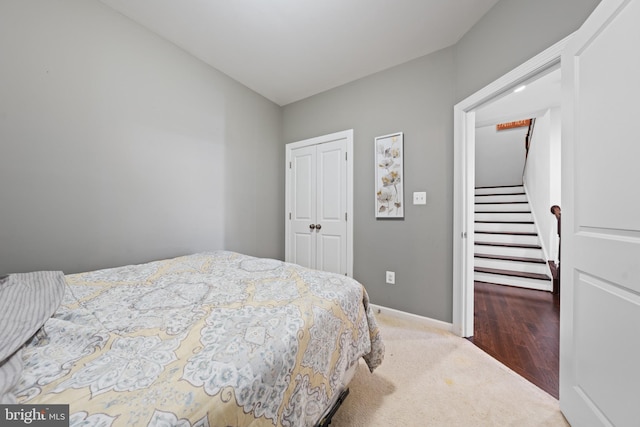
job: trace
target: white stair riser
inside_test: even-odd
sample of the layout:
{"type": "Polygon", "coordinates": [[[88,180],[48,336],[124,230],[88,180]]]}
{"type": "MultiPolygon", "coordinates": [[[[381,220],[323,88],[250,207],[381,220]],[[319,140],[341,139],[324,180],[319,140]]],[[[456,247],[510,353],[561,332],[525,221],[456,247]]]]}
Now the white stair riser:
{"type": "Polygon", "coordinates": [[[534,224],[528,224],[498,223],[475,223],[475,231],[489,231],[512,232],[522,232],[535,233],[536,229],[534,224]]]}
{"type": "Polygon", "coordinates": [[[474,281],[480,281],[500,284],[546,291],[552,291],[552,280],[541,280],[499,275],[487,273],[474,272],[474,281]]]}
{"type": "Polygon", "coordinates": [[[496,269],[520,271],[522,272],[543,274],[550,275],[549,267],[545,264],[522,262],[515,261],[501,260],[482,258],[474,258],[474,265],[477,267],[482,267],[496,269]]]}
{"type": "Polygon", "coordinates": [[[482,253],[494,255],[501,255],[515,257],[523,257],[540,259],[544,259],[543,253],[541,249],[520,248],[504,247],[494,246],[475,245],[475,253],[482,253]]]}
{"type": "Polygon", "coordinates": [[[475,234],[474,232],[474,237],[475,241],[489,242],[494,243],[511,243],[533,245],[539,245],[540,243],[537,235],[521,235],[499,234],[493,234],[479,233],[477,229],[475,234]]]}
{"type": "Polygon", "coordinates": [[[485,203],[492,202],[490,203],[503,202],[524,202],[528,201],[525,194],[518,194],[514,195],[485,195],[487,196],[477,195],[475,197],[475,203],[481,202],[485,203]]]}
{"type": "Polygon", "coordinates": [[[533,221],[531,213],[475,213],[474,217],[476,221],[533,221]]]}
{"type": "Polygon", "coordinates": [[[501,212],[524,211],[530,211],[529,204],[527,203],[510,203],[506,204],[475,204],[475,212],[501,212]]]}
{"type": "Polygon", "coordinates": [[[524,192],[524,186],[513,186],[511,187],[507,187],[487,188],[483,188],[475,189],[475,195],[488,194],[516,193],[524,192]]]}

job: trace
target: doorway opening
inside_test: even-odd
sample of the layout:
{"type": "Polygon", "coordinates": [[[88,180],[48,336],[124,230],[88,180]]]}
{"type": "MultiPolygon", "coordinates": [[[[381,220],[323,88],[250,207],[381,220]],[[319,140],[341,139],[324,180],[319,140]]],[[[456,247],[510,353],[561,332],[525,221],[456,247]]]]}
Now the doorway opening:
{"type": "Polygon", "coordinates": [[[473,336],[469,340],[482,350],[557,399],[559,395],[559,326],[560,310],[559,295],[551,292],[558,253],[557,230],[551,227],[554,220],[549,207],[560,202],[560,141],[561,72],[558,64],[533,77],[515,90],[476,109],[475,167],[474,322],[473,336]]]}
{"type": "Polygon", "coordinates": [[[496,81],[457,104],[454,108],[454,223],[453,244],[454,248],[453,271],[453,332],[463,337],[473,336],[474,326],[474,203],[475,181],[475,141],[476,113],[480,108],[500,99],[524,83],[535,80],[557,67],[560,62],[560,56],[571,36],[569,36],[520,66],[496,81]]]}
{"type": "MultiPolygon", "coordinates": [[[[545,105],[529,105],[519,112],[510,106],[513,90],[525,84],[532,84],[555,72],[559,73],[561,53],[569,40],[569,36],[483,89],[456,105],[454,110],[454,250],[453,331],[463,337],[467,337],[490,355],[509,366],[517,372],[558,398],[558,361],[544,364],[547,371],[532,373],[516,369],[518,365],[524,366],[532,364],[520,359],[516,349],[513,353],[497,352],[483,344],[491,342],[493,337],[479,345],[481,331],[474,342],[474,332],[475,296],[478,302],[479,323],[486,321],[486,313],[502,316],[501,322],[511,322],[511,334],[521,333],[508,310],[522,310],[515,305],[505,308],[505,301],[509,299],[542,297],[539,302],[547,308],[544,320],[546,327],[556,331],[545,346],[549,346],[553,352],[559,353],[559,297],[550,293],[534,295],[537,291],[500,285],[496,288],[478,281],[478,293],[475,292],[475,243],[476,133],[478,125],[494,125],[497,119],[508,121],[534,117],[521,117],[525,110],[529,116],[535,116],[541,112],[536,109],[546,109],[545,105]],[[492,303],[502,305],[498,310],[486,307],[492,303]],[[549,371],[554,374],[549,382],[547,378],[549,371]],[[534,292],[533,296],[526,292],[534,292]],[[502,301],[496,302],[496,297],[502,301]]],[[[505,342],[497,342],[498,346],[508,345],[509,336],[505,342]]],[[[545,259],[550,260],[549,255],[545,252],[545,259]]],[[[484,323],[483,333],[488,329],[484,323]]],[[[538,339],[533,336],[532,343],[538,339]]],[[[540,350],[546,352],[548,348],[540,350]]]]}

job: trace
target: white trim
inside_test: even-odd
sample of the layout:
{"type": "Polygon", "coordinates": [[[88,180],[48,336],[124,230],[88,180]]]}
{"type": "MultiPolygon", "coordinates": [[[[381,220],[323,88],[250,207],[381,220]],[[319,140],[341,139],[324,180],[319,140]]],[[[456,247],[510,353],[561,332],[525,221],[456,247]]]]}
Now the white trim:
{"type": "Polygon", "coordinates": [[[347,216],[348,214],[347,223],[347,273],[349,277],[353,277],[354,244],[354,171],[354,149],[353,145],[354,141],[354,133],[353,128],[344,132],[347,136],[347,216]]]}
{"type": "Polygon", "coordinates": [[[473,165],[475,164],[475,109],[497,97],[523,82],[532,78],[558,64],[565,47],[573,35],[570,35],[454,106],[454,166],[453,265],[453,332],[463,337],[473,336],[473,236],[474,224],[473,215],[475,178],[473,165]]]}
{"type": "Polygon", "coordinates": [[[524,81],[528,80],[535,76],[546,71],[550,68],[558,64],[562,52],[573,35],[571,34],[534,57],[467,98],[455,105],[465,112],[471,111],[488,102],[517,86],[524,81]]]}
{"type": "Polygon", "coordinates": [[[532,111],[528,111],[520,113],[514,114],[509,114],[498,117],[493,118],[482,121],[476,121],[475,127],[477,128],[496,125],[500,123],[514,121],[522,119],[523,117],[530,118],[538,118],[544,116],[550,109],[555,108],[560,105],[551,105],[543,109],[532,111]]]}
{"type": "Polygon", "coordinates": [[[376,314],[382,314],[400,319],[412,321],[419,323],[425,326],[447,331],[452,333],[452,324],[435,319],[422,316],[374,304],[369,304],[375,315],[376,314]]]}
{"type": "MultiPolygon", "coordinates": [[[[526,183],[523,182],[523,186],[530,208],[536,232],[538,236],[540,246],[541,246],[545,262],[551,260],[551,259],[543,238],[541,237],[542,235],[539,225],[539,223],[532,205],[531,204],[531,199],[529,195],[529,191],[527,187],[526,183]]],[[[548,273],[551,277],[551,271],[549,267],[548,273]]]]}
{"type": "MultiPolygon", "coordinates": [[[[354,151],[353,147],[354,133],[353,129],[350,129],[291,143],[286,144],[285,149],[285,236],[289,236],[290,228],[289,214],[291,210],[289,194],[291,184],[290,169],[289,165],[291,161],[292,150],[300,148],[334,141],[344,139],[346,140],[347,166],[347,273],[348,277],[353,277],[353,262],[354,256],[353,231],[354,213],[353,209],[354,167],[354,151]]],[[[289,259],[290,243],[288,238],[285,238],[285,259],[289,259]]]]}
{"type": "Polygon", "coordinates": [[[473,264],[467,260],[473,260],[474,248],[474,209],[475,203],[473,190],[468,197],[457,196],[465,194],[467,188],[474,190],[475,174],[475,111],[466,112],[455,106],[454,111],[454,191],[453,244],[453,332],[463,337],[473,335],[473,329],[474,298],[473,264]],[[474,141],[470,144],[465,142],[474,141]],[[467,331],[472,331],[468,335],[467,331]]]}

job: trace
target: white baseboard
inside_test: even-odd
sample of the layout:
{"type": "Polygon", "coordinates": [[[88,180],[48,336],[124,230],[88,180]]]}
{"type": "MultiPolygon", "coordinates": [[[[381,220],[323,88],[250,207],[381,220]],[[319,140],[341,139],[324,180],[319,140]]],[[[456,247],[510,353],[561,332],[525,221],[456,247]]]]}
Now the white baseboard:
{"type": "Polygon", "coordinates": [[[430,318],[394,309],[381,306],[374,304],[369,304],[374,313],[380,313],[389,316],[398,318],[417,322],[429,327],[433,327],[439,329],[451,332],[453,331],[453,324],[430,318]]]}

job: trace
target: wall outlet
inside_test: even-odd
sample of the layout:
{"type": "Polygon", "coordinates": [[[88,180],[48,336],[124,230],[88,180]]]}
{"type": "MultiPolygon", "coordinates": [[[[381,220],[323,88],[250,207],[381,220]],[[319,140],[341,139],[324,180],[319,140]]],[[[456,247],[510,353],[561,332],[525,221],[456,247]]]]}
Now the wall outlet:
{"type": "Polygon", "coordinates": [[[395,272],[391,271],[386,271],[386,283],[389,284],[395,284],[395,272]]]}
{"type": "Polygon", "coordinates": [[[425,205],[426,203],[426,192],[414,192],[413,195],[413,204],[416,205],[425,205]]]}

